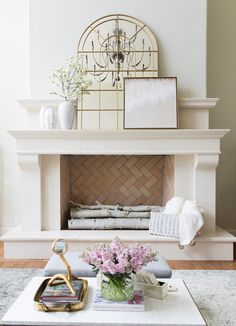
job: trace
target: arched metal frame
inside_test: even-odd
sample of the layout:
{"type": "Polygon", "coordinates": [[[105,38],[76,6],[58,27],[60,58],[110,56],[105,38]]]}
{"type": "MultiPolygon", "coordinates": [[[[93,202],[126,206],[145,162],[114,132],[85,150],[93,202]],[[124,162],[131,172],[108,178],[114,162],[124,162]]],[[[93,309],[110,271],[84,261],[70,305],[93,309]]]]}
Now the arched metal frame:
{"type": "Polygon", "coordinates": [[[123,98],[124,94],[123,77],[158,77],[158,44],[155,36],[148,26],[139,20],[130,16],[119,14],[115,14],[102,17],[94,22],[85,30],[80,39],[78,46],[78,56],[83,55],[83,66],[86,68],[93,83],[89,91],[91,96],[83,97],[78,108],[78,129],[88,129],[84,125],[84,121],[89,118],[98,119],[97,126],[93,129],[103,129],[103,117],[108,116],[111,121],[112,129],[123,129],[123,98]]]}

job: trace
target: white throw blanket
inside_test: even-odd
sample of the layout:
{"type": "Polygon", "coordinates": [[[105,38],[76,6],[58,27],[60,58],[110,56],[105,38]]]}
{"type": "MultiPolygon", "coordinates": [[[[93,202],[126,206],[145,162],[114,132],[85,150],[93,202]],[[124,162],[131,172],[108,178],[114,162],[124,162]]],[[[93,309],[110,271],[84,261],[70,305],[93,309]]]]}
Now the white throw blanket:
{"type": "Polygon", "coordinates": [[[202,227],[204,223],[203,220],[202,215],[198,210],[194,210],[190,213],[191,212],[182,212],[179,216],[179,230],[180,244],[183,245],[187,245],[191,243],[191,242],[198,233],[202,227]]]}
{"type": "Polygon", "coordinates": [[[177,238],[180,240],[180,245],[189,245],[193,240],[203,226],[204,222],[200,210],[199,206],[193,201],[185,200],[183,205],[179,197],[173,197],[167,204],[163,212],[158,212],[152,211],[150,220],[149,229],[150,233],[152,234],[177,238]],[[178,206],[176,209],[176,203],[181,206],[180,211],[178,206]]]}

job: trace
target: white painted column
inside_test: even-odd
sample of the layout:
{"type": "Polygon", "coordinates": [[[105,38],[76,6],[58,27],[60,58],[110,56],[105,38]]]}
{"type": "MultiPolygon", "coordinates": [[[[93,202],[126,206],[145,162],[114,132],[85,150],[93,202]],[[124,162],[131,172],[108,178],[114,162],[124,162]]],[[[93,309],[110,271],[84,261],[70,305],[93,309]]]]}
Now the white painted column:
{"type": "Polygon", "coordinates": [[[194,155],[192,154],[190,155],[175,155],[174,160],[174,195],[182,197],[188,200],[193,200],[194,196],[194,155]]]}
{"type": "Polygon", "coordinates": [[[206,214],[204,217],[204,224],[205,222],[204,230],[211,232],[215,232],[216,222],[216,168],[218,164],[219,158],[218,154],[209,155],[201,154],[195,154],[195,162],[194,185],[194,198],[197,202],[199,204],[206,210],[206,214]]]}
{"type": "Polygon", "coordinates": [[[42,155],[41,162],[42,179],[41,177],[42,185],[41,183],[42,191],[42,230],[51,231],[49,230],[58,231],[61,229],[61,202],[60,191],[61,193],[60,184],[60,155],[42,155]]]}
{"type": "Polygon", "coordinates": [[[41,231],[41,170],[40,163],[41,159],[40,155],[36,154],[18,154],[18,163],[21,170],[21,182],[20,205],[21,231],[41,231]]]}

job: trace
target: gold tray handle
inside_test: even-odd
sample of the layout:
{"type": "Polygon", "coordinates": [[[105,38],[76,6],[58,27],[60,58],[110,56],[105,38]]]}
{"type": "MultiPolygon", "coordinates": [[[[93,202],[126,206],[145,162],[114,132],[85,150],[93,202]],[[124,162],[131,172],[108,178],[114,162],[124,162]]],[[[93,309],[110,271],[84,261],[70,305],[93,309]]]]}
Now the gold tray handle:
{"type": "MultiPolygon", "coordinates": [[[[71,312],[72,310],[71,304],[70,303],[66,303],[68,304],[65,304],[64,310],[67,312],[71,312]]],[[[42,303],[44,311],[45,312],[49,312],[54,310],[50,310],[50,308],[44,303],[42,303]]]]}
{"type": "Polygon", "coordinates": [[[44,303],[42,303],[44,310],[44,312],[49,312],[50,310],[46,304],[44,303]]]}

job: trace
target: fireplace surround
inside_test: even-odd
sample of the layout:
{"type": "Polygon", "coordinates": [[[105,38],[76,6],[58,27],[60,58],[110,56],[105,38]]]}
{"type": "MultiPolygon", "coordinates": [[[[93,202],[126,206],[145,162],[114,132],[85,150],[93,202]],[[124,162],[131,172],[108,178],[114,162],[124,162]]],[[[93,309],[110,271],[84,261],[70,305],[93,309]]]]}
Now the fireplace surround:
{"type": "Polygon", "coordinates": [[[217,99],[180,99],[179,104],[179,123],[180,129],[172,130],[126,130],[86,131],[72,130],[68,131],[56,130],[38,130],[38,112],[42,105],[56,105],[59,101],[39,100],[23,100],[19,102],[27,109],[30,126],[36,128],[29,130],[13,130],[8,132],[16,139],[16,148],[22,183],[21,190],[21,209],[19,215],[22,224],[3,236],[6,258],[47,258],[50,254],[50,244],[55,238],[64,237],[69,242],[71,250],[77,250],[100,241],[108,241],[117,236],[128,242],[140,241],[149,243],[169,259],[233,259],[233,238],[230,234],[216,226],[215,197],[216,187],[215,180],[220,151],[220,139],[230,131],[225,129],[208,129],[209,109],[215,106],[217,99]],[[173,239],[153,236],[147,231],[122,230],[118,231],[64,230],[64,215],[67,208],[63,203],[68,203],[70,191],[61,192],[61,183],[64,189],[68,187],[68,176],[65,168],[63,174],[61,166],[65,163],[67,155],[72,156],[96,155],[121,156],[157,156],[162,155],[171,158],[174,173],[171,182],[169,179],[169,187],[174,195],[197,201],[206,211],[204,233],[200,238],[194,248],[187,248],[179,250],[177,241],[173,239]]]}

